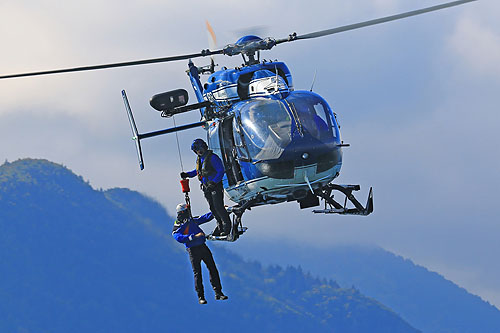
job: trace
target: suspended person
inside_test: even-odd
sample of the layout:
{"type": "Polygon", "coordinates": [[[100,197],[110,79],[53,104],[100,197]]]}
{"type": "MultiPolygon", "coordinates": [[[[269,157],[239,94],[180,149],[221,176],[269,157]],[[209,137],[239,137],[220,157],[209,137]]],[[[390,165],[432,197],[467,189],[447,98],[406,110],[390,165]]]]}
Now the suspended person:
{"type": "Polygon", "coordinates": [[[192,218],[189,213],[188,206],[183,203],[176,206],[177,218],[174,224],[172,235],[179,242],[185,244],[188,252],[194,275],[195,285],[195,289],[197,293],[200,304],[206,304],[202,279],[201,261],[204,262],[209,271],[210,277],[210,282],[215,292],[215,300],[225,300],[229,297],[223,294],[219,274],[214,260],[211,251],[205,243],[206,238],[205,234],[199,225],[213,220],[213,214],[210,212],[198,218],[192,218]]]}
{"type": "Polygon", "coordinates": [[[217,226],[211,235],[216,236],[228,236],[231,231],[231,221],[228,213],[224,206],[224,203],[222,179],[224,175],[224,167],[220,158],[209,149],[205,141],[199,138],[194,140],[191,146],[191,150],[197,155],[196,169],[188,172],[181,172],[181,178],[191,178],[197,176],[201,183],[201,188],[212,212],[217,222],[217,226]]]}

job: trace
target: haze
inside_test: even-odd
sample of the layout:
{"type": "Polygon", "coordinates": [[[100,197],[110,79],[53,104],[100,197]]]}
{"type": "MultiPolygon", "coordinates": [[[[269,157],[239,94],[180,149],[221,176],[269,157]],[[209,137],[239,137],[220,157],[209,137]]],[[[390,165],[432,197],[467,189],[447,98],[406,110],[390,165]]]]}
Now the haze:
{"type": "MultiPolygon", "coordinates": [[[[248,239],[287,239],[318,247],[326,247],[340,243],[376,244],[438,272],[461,286],[500,307],[500,263],[495,257],[500,251],[500,228],[497,210],[500,162],[498,132],[500,128],[500,42],[499,3],[483,0],[450,9],[328,37],[286,44],[262,54],[262,58],[284,60],[292,71],[295,89],[309,89],[316,70],[318,75],[313,89],[328,101],[338,116],[344,141],[352,146],[344,150],[344,164],[338,182],[362,185],[358,197],[365,202],[369,187],[374,186],[375,212],[368,217],[319,216],[299,209],[296,203],[254,209],[244,216],[248,239]]],[[[159,57],[196,52],[208,47],[205,19],[209,21],[216,32],[219,46],[234,42],[245,31],[281,38],[295,31],[301,34],[435,5],[439,1],[367,0],[348,1],[260,1],[248,2],[202,1],[81,1],[3,1],[0,5],[0,74],[6,74],[159,57]]],[[[181,62],[32,78],[0,80],[0,158],[12,161],[23,157],[45,158],[65,165],[88,180],[96,188],[127,187],[143,192],[163,203],[171,211],[183,198],[178,181],[181,169],[174,134],[143,141],[146,170],[140,173],[120,92],[126,88],[140,133],[170,127],[173,119],[164,119],[148,105],[149,98],[159,92],[180,88],[189,90],[191,101],[195,100],[185,73],[187,62],[181,62]]],[[[194,168],[195,157],[189,149],[192,139],[206,136],[201,128],[179,133],[184,169],[194,168]]],[[[194,212],[204,213],[208,206],[192,181],[194,212]]],[[[216,61],[220,67],[241,65],[241,58],[217,56],[216,61]]],[[[197,111],[175,117],[177,124],[199,121],[197,111]]],[[[196,65],[208,64],[208,59],[197,59],[196,65]]]]}

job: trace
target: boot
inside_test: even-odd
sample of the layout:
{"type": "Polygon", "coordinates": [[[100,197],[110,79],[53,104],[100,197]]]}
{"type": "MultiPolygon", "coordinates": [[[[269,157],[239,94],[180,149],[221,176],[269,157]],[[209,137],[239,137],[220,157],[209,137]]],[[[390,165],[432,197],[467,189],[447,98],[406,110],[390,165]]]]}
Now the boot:
{"type": "Polygon", "coordinates": [[[211,235],[215,237],[215,236],[219,236],[221,235],[221,231],[217,225],[216,227],[212,233],[211,235]]]}
{"type": "Polygon", "coordinates": [[[199,299],[199,304],[207,304],[207,302],[204,297],[205,296],[200,296],[199,299]]]}
{"type": "Polygon", "coordinates": [[[225,295],[221,292],[217,292],[215,296],[215,299],[218,300],[227,300],[228,298],[229,297],[225,295]]]}
{"type": "Polygon", "coordinates": [[[230,225],[226,226],[225,225],[223,233],[221,233],[221,236],[229,236],[231,233],[232,226],[230,225]]]}

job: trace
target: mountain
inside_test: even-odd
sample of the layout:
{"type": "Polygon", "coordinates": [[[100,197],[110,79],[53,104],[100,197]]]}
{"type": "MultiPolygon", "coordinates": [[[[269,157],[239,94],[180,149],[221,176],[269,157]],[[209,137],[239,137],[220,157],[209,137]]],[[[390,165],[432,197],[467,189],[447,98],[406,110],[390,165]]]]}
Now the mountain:
{"type": "Polygon", "coordinates": [[[299,267],[264,266],[254,261],[250,262],[223,248],[213,246],[215,259],[221,274],[224,291],[231,298],[223,302],[215,302],[208,286],[208,273],[204,271],[206,294],[209,304],[205,306],[198,305],[193,286],[193,278],[187,254],[182,245],[175,242],[171,236],[172,220],[162,206],[149,198],[128,189],[94,190],[88,183],[65,167],[45,160],[24,159],[0,165],[0,332],[160,332],[196,330],[227,332],[237,330],[243,332],[309,331],[313,330],[335,332],[414,332],[418,331],[384,305],[352,288],[340,288],[336,282],[311,276],[299,267]]]}
{"type": "Polygon", "coordinates": [[[264,264],[273,264],[278,262],[287,265],[301,265],[303,269],[320,276],[336,280],[342,286],[356,286],[363,294],[376,299],[391,308],[407,321],[424,332],[492,332],[500,332],[500,310],[438,274],[401,257],[375,246],[340,245],[323,248],[304,247],[299,244],[285,244],[281,242],[279,247],[275,246],[276,242],[258,240],[258,247],[255,242],[241,241],[235,252],[261,258],[264,264]],[[321,262],[314,259],[322,257],[321,262]]]}

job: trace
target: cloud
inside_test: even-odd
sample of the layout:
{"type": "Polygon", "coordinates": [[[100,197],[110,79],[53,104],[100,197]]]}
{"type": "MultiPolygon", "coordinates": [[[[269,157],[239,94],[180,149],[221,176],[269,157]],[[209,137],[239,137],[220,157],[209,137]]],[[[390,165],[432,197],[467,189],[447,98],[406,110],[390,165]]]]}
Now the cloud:
{"type": "Polygon", "coordinates": [[[486,26],[476,19],[465,17],[460,20],[457,24],[453,35],[449,42],[451,47],[461,58],[462,66],[466,66],[473,75],[480,75],[490,77],[497,77],[500,73],[500,31],[496,27],[486,26]]]}

